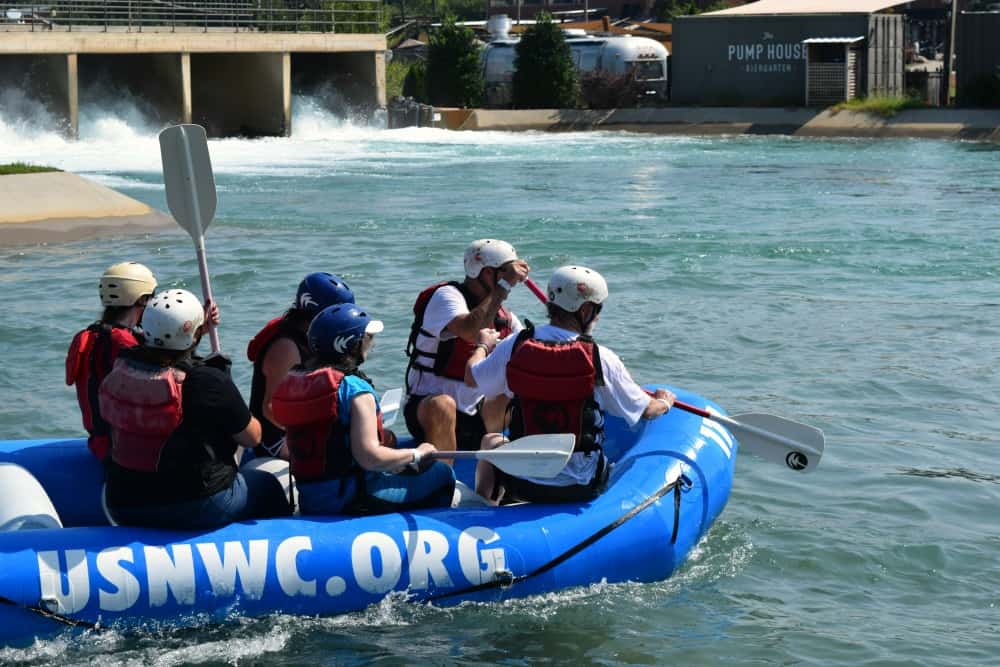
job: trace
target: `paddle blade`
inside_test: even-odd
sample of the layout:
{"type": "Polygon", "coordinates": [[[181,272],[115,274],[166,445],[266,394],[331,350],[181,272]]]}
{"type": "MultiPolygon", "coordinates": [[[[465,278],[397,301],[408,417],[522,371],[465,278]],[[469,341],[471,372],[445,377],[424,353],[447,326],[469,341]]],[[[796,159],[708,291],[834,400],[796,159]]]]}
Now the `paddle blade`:
{"type": "Polygon", "coordinates": [[[758,413],[737,414],[723,421],[738,439],[741,447],[750,453],[800,472],[810,472],[815,469],[821,458],[825,443],[825,437],[821,429],[774,415],[758,413]]]}
{"type": "Polygon", "coordinates": [[[475,452],[476,458],[488,461],[504,472],[519,477],[530,477],[545,479],[554,477],[562,471],[572,455],[576,440],[574,434],[539,434],[520,438],[495,449],[475,452]]]}
{"type": "Polygon", "coordinates": [[[208,150],[207,137],[204,128],[198,125],[176,125],[160,131],[159,137],[167,202],[169,210],[178,223],[196,240],[204,235],[215,214],[217,201],[215,183],[208,150]]]}
{"type": "Polygon", "coordinates": [[[380,406],[382,414],[382,419],[383,427],[389,427],[396,421],[399,411],[402,395],[402,388],[395,388],[386,391],[380,401],[380,406]]]}

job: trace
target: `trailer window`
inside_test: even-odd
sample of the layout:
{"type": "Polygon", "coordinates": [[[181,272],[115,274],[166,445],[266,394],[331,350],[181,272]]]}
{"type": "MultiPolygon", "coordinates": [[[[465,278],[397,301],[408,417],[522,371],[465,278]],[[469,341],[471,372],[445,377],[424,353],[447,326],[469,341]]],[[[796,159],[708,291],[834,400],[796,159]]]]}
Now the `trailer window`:
{"type": "Polygon", "coordinates": [[[602,45],[592,45],[591,44],[572,47],[578,69],[582,72],[599,69],[600,50],[602,45]]]}
{"type": "Polygon", "coordinates": [[[629,64],[635,69],[637,80],[656,80],[665,78],[663,70],[663,63],[659,61],[634,61],[629,64]]]}
{"type": "Polygon", "coordinates": [[[487,51],[485,77],[487,81],[510,81],[513,73],[514,49],[510,48],[494,48],[487,51]]]}

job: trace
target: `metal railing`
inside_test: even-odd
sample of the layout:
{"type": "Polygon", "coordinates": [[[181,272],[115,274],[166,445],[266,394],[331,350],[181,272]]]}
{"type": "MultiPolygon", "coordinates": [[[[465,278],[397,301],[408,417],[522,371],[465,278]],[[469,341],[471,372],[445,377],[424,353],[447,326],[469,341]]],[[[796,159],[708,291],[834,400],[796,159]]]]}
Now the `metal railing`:
{"type": "Polygon", "coordinates": [[[0,32],[49,31],[155,32],[195,31],[334,33],[384,33],[382,0],[265,0],[251,1],[245,0],[188,2],[164,0],[58,0],[49,2],[18,2],[0,1],[0,32]]]}

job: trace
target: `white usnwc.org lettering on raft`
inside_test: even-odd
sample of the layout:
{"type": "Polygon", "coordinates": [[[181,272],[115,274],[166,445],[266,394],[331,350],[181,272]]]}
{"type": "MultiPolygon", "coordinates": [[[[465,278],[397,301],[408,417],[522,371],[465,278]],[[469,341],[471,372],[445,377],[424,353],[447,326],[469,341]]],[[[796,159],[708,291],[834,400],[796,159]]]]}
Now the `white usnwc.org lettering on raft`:
{"type": "Polygon", "coordinates": [[[48,550],[36,552],[42,605],[53,613],[72,614],[84,610],[96,598],[99,611],[123,612],[143,603],[151,609],[166,606],[172,599],[177,606],[194,606],[198,601],[197,580],[208,580],[211,589],[204,594],[220,599],[244,598],[254,600],[281,595],[288,597],[342,596],[353,585],[366,594],[381,595],[397,589],[406,572],[409,590],[477,585],[492,581],[498,572],[506,570],[505,550],[496,544],[501,537],[491,528],[473,526],[462,531],[457,538],[458,571],[450,571],[444,562],[454,546],[443,533],[432,530],[402,531],[402,549],[388,533],[373,531],[358,534],[351,543],[349,558],[311,559],[310,565],[348,566],[349,572],[330,572],[306,578],[299,568],[299,557],[313,551],[312,539],[304,534],[275,541],[264,539],[135,547],[119,546],[105,548],[89,559],[85,549],[48,550]],[[268,591],[268,574],[273,567],[276,588],[268,591]]]}

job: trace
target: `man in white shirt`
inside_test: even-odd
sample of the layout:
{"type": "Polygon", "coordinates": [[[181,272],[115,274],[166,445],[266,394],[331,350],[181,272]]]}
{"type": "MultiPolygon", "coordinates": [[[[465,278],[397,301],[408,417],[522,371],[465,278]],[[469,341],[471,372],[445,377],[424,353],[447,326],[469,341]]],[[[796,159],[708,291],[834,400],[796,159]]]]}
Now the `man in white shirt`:
{"type": "MultiPolygon", "coordinates": [[[[519,478],[501,472],[488,463],[481,461],[477,470],[476,492],[496,504],[503,498],[536,502],[572,502],[592,499],[602,491],[609,470],[601,447],[605,412],[623,418],[630,427],[641,419],[654,419],[668,411],[676,398],[671,392],[659,388],[652,397],[637,384],[614,351],[593,342],[590,336],[609,291],[603,276],[585,267],[563,266],[554,273],[547,285],[549,324],[500,341],[491,330],[481,330],[475,350],[467,363],[465,382],[488,397],[505,396],[514,399],[510,428],[511,438],[540,433],[571,432],[577,436],[576,447],[565,469],[553,479],[519,478]]],[[[506,441],[500,433],[491,433],[484,437],[482,448],[492,448],[506,441]]]]}
{"type": "Polygon", "coordinates": [[[415,318],[407,348],[410,359],[406,375],[407,398],[404,414],[409,432],[418,441],[432,442],[441,451],[478,449],[483,435],[489,430],[500,430],[507,399],[504,395],[487,401],[481,392],[464,384],[466,363],[473,350],[480,329],[491,329],[500,338],[524,329],[519,320],[502,305],[513,287],[527,278],[530,269],[509,243],[494,239],[482,239],[469,244],[464,253],[465,279],[461,282],[439,283],[424,290],[417,299],[414,309],[415,318]]]}

